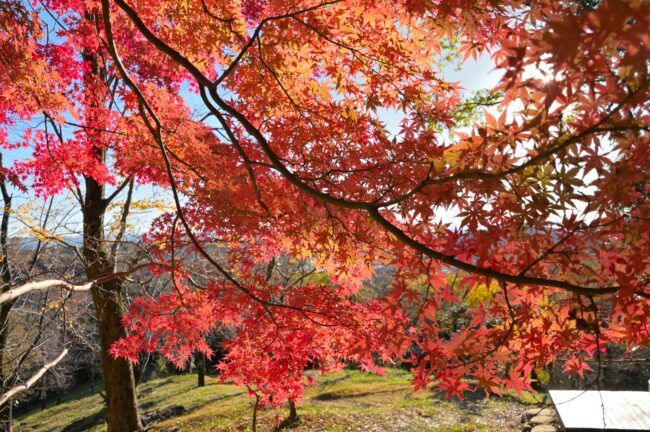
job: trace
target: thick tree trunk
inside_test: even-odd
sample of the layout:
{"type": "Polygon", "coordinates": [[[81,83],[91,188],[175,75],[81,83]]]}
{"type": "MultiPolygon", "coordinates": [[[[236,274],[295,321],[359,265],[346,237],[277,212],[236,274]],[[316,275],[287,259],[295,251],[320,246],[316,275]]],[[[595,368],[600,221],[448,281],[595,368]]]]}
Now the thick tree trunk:
{"type": "MultiPolygon", "coordinates": [[[[109,432],[130,432],[142,430],[138,413],[134,375],[132,365],[124,359],[115,359],[108,352],[113,343],[126,334],[122,326],[123,306],[123,288],[121,279],[114,279],[104,282],[95,284],[91,291],[96,311],[99,330],[102,363],[107,405],[109,432]]],[[[86,178],[86,193],[83,211],[84,225],[84,237],[83,252],[88,280],[93,280],[114,272],[114,263],[104,238],[104,217],[107,205],[104,198],[104,188],[91,178],[86,178]]]]}
{"type": "Polygon", "coordinates": [[[108,410],[108,432],[130,432],[141,430],[141,426],[138,413],[134,374],[131,364],[123,359],[115,359],[108,352],[113,343],[125,335],[120,321],[123,314],[121,288],[119,282],[95,286],[92,293],[98,317],[103,374],[108,410]]]}
{"type": "Polygon", "coordinates": [[[199,351],[195,351],[195,359],[197,370],[198,386],[205,386],[205,357],[203,353],[199,351]]]}

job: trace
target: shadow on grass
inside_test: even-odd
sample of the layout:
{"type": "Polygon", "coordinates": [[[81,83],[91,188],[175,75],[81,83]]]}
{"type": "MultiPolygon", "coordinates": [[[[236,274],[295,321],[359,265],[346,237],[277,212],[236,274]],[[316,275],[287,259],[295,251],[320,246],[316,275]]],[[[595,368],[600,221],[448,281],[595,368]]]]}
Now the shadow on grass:
{"type": "Polygon", "coordinates": [[[243,391],[241,392],[228,394],[223,396],[217,397],[215,400],[215,402],[220,401],[231,399],[242,395],[244,395],[248,392],[243,391]]]}
{"type": "Polygon", "coordinates": [[[61,428],[61,432],[81,432],[86,431],[91,428],[104,422],[107,414],[106,408],[103,408],[89,416],[82,418],[71,423],[62,429],[61,428]]]}
{"type": "Polygon", "coordinates": [[[449,399],[445,397],[445,393],[440,391],[433,391],[431,395],[428,399],[432,401],[444,401],[452,404],[456,407],[472,415],[480,415],[483,408],[481,406],[482,402],[488,400],[515,403],[531,406],[542,405],[548,404],[549,398],[547,393],[540,392],[536,394],[532,393],[524,393],[522,398],[512,394],[504,392],[502,397],[492,394],[488,398],[483,390],[474,390],[476,391],[464,393],[462,401],[455,397],[449,399]]]}
{"type": "Polygon", "coordinates": [[[311,400],[328,401],[342,399],[356,398],[361,397],[379,394],[392,393],[399,392],[405,390],[402,388],[392,388],[388,389],[378,390],[372,391],[343,393],[335,391],[327,392],[320,393],[310,398],[311,400]]]}
{"type": "Polygon", "coordinates": [[[350,375],[346,373],[346,374],[336,378],[325,379],[318,383],[318,387],[324,389],[331,387],[337,384],[345,381],[349,379],[350,375]]]}

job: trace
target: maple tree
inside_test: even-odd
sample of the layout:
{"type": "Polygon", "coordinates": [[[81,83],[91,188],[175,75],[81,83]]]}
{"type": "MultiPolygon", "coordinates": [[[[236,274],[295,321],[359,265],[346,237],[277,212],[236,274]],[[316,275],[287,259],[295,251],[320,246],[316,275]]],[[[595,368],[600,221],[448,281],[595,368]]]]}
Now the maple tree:
{"type": "Polygon", "coordinates": [[[12,69],[15,77],[1,103],[4,110],[25,116],[46,110],[58,123],[81,110],[93,129],[92,139],[78,139],[48,150],[47,133],[30,137],[35,149],[34,161],[7,173],[36,173],[35,188],[51,194],[72,181],[69,173],[82,173],[101,186],[115,181],[98,151],[114,151],[113,165],[122,176],[170,187],[177,211],[160,218],[148,238],[162,245],[158,252],[176,289],[157,300],[139,300],[126,318],[131,334],[113,347],[113,354],[134,359],[138,351],[159,349],[174,362],[183,362],[197,349],[209,353],[202,337],[217,326],[237,326],[239,331],[222,370],[271,405],[300,398],[304,367],[313,360],[326,369],[346,359],[361,359],[373,369],[372,357],[410,361],[416,388],[431,384],[451,396],[476,387],[491,393],[530,390],[531,372],[553,361],[566,361],[566,372],[582,374],[589,358],[597,358],[608,342],[632,348],[648,343],[650,248],[648,126],[650,15],[647,3],[637,0],[569,1],[478,0],[330,1],[249,0],[241,1],[114,1],[88,2],[53,0],[42,5],[62,17],[71,29],[45,45],[30,17],[15,25],[32,45],[14,54],[31,60],[12,69]],[[461,61],[489,55],[503,77],[488,94],[500,101],[465,128],[456,123],[465,105],[460,84],[447,81],[442,70],[443,47],[452,46],[461,61]],[[280,255],[304,258],[329,277],[325,283],[308,283],[287,292],[255,270],[280,255]],[[373,296],[358,294],[378,263],[395,269],[391,291],[373,296]],[[208,262],[217,274],[203,285],[193,286],[191,271],[174,257],[183,250],[208,262]],[[441,324],[441,312],[460,301],[468,306],[461,324],[450,331],[441,324]],[[97,66],[110,80],[87,82],[79,70],[97,66]],[[401,118],[398,134],[391,133],[381,118],[388,111],[401,118]],[[96,109],[107,93],[116,96],[115,110],[96,109]],[[25,107],[7,104],[24,93],[25,107]],[[228,250],[223,255],[214,251],[215,238],[228,250]],[[274,334],[276,348],[261,344],[274,334]],[[198,104],[205,116],[194,115],[198,104]]]}
{"type": "Polygon", "coordinates": [[[70,291],[90,290],[95,308],[102,351],[102,370],[106,388],[109,430],[141,430],[132,365],[127,361],[110,356],[107,349],[125,333],[120,321],[124,310],[124,278],[138,268],[126,268],[118,253],[126,228],[135,180],[131,169],[120,164],[115,148],[121,122],[128,122],[128,114],[117,101],[115,77],[103,66],[101,40],[96,24],[98,16],[93,8],[85,9],[84,4],[61,2],[45,2],[38,5],[13,1],[3,3],[1,11],[2,75],[2,147],[21,156],[12,166],[3,167],[1,175],[15,187],[24,190],[31,189],[32,196],[48,197],[69,189],[78,204],[81,216],[83,242],[81,248],[73,248],[84,265],[87,279],[81,283],[61,280],[46,280],[26,283],[16,287],[3,287],[3,301],[11,302],[16,297],[32,291],[60,287],[70,291]],[[106,224],[110,207],[124,190],[126,198],[120,210],[119,227],[110,234],[106,224]]]}

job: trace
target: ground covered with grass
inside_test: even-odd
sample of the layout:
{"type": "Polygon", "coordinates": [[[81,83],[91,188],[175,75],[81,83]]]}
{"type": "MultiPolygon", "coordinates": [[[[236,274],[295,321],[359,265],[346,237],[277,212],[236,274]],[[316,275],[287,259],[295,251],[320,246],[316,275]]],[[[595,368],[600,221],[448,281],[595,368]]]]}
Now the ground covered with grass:
{"type": "MultiPolygon", "coordinates": [[[[308,389],[298,411],[301,420],[291,430],[296,432],[317,431],[428,431],[451,432],[488,431],[521,431],[521,416],[530,405],[544,402],[544,395],[524,395],[523,401],[512,397],[486,399],[484,394],[469,394],[463,401],[447,400],[442,396],[428,391],[413,392],[407,373],[397,370],[389,371],[386,378],[351,370],[346,370],[340,373],[317,377],[317,385],[308,389]]],[[[206,387],[196,387],[196,376],[187,374],[148,381],[138,387],[140,404],[144,419],[152,432],[193,431],[250,431],[253,401],[244,390],[229,384],[219,384],[216,378],[207,377],[206,387]]],[[[20,431],[45,432],[105,431],[103,420],[105,413],[100,393],[86,390],[72,393],[61,403],[42,410],[27,412],[16,420],[16,429],[20,431]]],[[[272,431],[278,420],[289,414],[286,410],[264,410],[258,414],[258,431],[272,431]]]]}

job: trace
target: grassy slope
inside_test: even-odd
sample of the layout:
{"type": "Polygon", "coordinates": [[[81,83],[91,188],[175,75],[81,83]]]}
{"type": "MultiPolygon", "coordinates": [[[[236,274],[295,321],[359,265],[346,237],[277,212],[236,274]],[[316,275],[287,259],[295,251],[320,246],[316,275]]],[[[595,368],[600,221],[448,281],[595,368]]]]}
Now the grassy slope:
{"type": "MultiPolygon", "coordinates": [[[[462,402],[450,401],[426,391],[412,392],[408,375],[400,371],[392,371],[384,378],[355,371],[346,371],[317,378],[318,384],[307,391],[302,405],[298,410],[302,422],[292,431],[427,431],[454,432],[498,430],[503,432],[520,430],[520,416],[527,406],[511,398],[501,399],[485,399],[483,395],[471,395],[462,402]]],[[[184,375],[149,381],[139,387],[141,408],[144,413],[163,409],[173,405],[182,405],[187,411],[177,416],[155,424],[154,431],[180,430],[185,431],[244,431],[249,428],[252,410],[252,399],[241,389],[229,384],[219,384],[209,376],[205,387],[197,387],[195,375],[184,375]]],[[[60,431],[73,422],[103,415],[100,395],[85,391],[73,394],[61,404],[39,411],[34,411],[17,419],[16,429],[20,431],[47,432],[60,431]]],[[[258,431],[272,430],[277,415],[285,416],[287,411],[265,410],[258,415],[258,431]]],[[[102,425],[81,430],[98,431],[106,430],[102,425]]],[[[530,395],[525,395],[524,402],[534,403],[535,399],[530,395]]]]}

